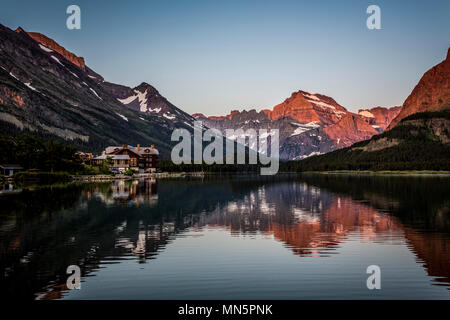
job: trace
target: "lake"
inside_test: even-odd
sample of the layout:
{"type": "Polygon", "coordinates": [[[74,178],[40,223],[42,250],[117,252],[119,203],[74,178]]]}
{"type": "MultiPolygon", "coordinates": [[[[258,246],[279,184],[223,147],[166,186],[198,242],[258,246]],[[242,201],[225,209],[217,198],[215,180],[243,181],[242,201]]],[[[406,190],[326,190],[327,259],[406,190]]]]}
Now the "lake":
{"type": "Polygon", "coordinates": [[[22,187],[4,186],[0,193],[0,280],[2,298],[48,299],[450,299],[450,178],[441,176],[301,175],[279,175],[271,177],[247,175],[176,179],[118,181],[106,183],[74,183],[49,187],[22,187]],[[66,285],[68,265],[78,265],[81,271],[81,289],[69,290],[66,285]],[[380,268],[381,289],[369,290],[367,286],[367,266],[375,265],[380,268]]]}

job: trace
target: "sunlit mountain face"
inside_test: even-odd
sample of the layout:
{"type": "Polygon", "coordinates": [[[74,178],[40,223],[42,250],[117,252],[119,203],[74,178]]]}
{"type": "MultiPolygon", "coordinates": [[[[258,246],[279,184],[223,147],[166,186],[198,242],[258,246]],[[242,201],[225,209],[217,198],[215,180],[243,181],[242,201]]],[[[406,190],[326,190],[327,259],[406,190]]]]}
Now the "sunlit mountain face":
{"type": "Polygon", "coordinates": [[[2,295],[32,299],[129,299],[228,298],[234,297],[270,298],[357,299],[374,297],[365,286],[367,265],[379,265],[383,273],[383,288],[374,298],[450,298],[450,292],[450,203],[445,193],[450,186],[449,178],[414,177],[332,176],[306,175],[297,178],[288,175],[275,177],[218,177],[203,179],[154,181],[149,179],[62,187],[13,190],[5,188],[0,197],[3,218],[0,227],[0,260],[2,295]],[[79,265],[82,271],[82,290],[68,290],[65,283],[67,265],[79,265]]]}

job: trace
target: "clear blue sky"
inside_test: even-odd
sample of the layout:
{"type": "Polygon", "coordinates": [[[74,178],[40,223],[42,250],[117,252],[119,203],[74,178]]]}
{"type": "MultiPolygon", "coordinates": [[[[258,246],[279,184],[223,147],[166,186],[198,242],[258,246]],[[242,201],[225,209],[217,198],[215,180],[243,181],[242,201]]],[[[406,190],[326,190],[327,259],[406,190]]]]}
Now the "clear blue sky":
{"type": "Polygon", "coordinates": [[[270,108],[279,103],[299,89],[327,94],[352,111],[362,108],[401,105],[425,71],[444,59],[450,43],[450,0],[414,1],[393,0],[389,1],[267,1],[233,0],[185,1],[159,0],[101,1],[97,0],[81,1],[41,1],[1,0],[0,23],[12,28],[22,26],[25,30],[44,33],[78,55],[85,57],[86,63],[108,81],[134,86],[144,81],[153,85],[173,103],[189,113],[200,112],[210,115],[228,113],[231,109],[270,108]],[[82,30],[66,30],[66,7],[72,3],[81,6],[82,30]],[[366,9],[372,3],[381,7],[382,30],[367,30],[366,25],[366,9]]]}

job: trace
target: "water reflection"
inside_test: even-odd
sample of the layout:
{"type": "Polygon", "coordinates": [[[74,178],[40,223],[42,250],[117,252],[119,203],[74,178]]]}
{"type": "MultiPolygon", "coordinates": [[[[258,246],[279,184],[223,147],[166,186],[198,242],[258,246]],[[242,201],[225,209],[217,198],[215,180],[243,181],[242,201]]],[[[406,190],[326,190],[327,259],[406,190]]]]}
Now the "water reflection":
{"type": "Polygon", "coordinates": [[[151,208],[156,205],[158,197],[156,179],[142,179],[138,180],[121,180],[111,183],[109,192],[104,192],[104,189],[100,188],[94,188],[93,192],[93,196],[98,198],[106,204],[110,206],[120,204],[126,206],[135,205],[137,206],[149,204],[151,208]]]}
{"type": "Polygon", "coordinates": [[[8,184],[4,184],[0,186],[0,195],[4,195],[16,193],[20,193],[22,190],[19,188],[10,183],[8,184]]]}
{"type": "MultiPolygon", "coordinates": [[[[97,184],[73,184],[63,187],[39,188],[1,197],[0,236],[0,279],[3,297],[23,297],[35,299],[58,299],[70,294],[65,285],[67,265],[74,264],[81,266],[84,282],[110,265],[132,260],[145,265],[158,258],[169,246],[195,235],[205,236],[207,230],[220,230],[235,238],[259,241],[260,237],[272,238],[298,257],[297,263],[313,257],[319,265],[325,263],[329,257],[343,253],[342,246],[349,241],[383,245],[406,246],[416,257],[416,264],[421,265],[435,284],[449,287],[450,275],[449,200],[445,192],[449,186],[449,179],[416,180],[405,178],[287,176],[274,178],[252,177],[154,181],[150,179],[97,184]]],[[[188,262],[192,254],[207,249],[200,247],[178,255],[177,259],[188,262]]],[[[247,261],[242,256],[238,262],[245,270],[247,261]]],[[[183,273],[171,276],[183,278],[183,273]]],[[[210,247],[216,245],[211,237],[210,247]]],[[[357,260],[348,261],[349,266],[357,260]]]]}
{"type": "Polygon", "coordinates": [[[331,254],[347,234],[356,230],[362,233],[364,241],[391,241],[397,237],[400,229],[396,218],[376,210],[362,203],[353,201],[350,197],[336,196],[304,183],[287,183],[282,185],[264,186],[244,196],[242,200],[232,201],[210,213],[203,223],[207,225],[216,225],[229,227],[232,233],[249,233],[261,231],[269,234],[273,234],[276,239],[282,242],[294,252],[299,255],[306,255],[321,256],[331,254]]]}

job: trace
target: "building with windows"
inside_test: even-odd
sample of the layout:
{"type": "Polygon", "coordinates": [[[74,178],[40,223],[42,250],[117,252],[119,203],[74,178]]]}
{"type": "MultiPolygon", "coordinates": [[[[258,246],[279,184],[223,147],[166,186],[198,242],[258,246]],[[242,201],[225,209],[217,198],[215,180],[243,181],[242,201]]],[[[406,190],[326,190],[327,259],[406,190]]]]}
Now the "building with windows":
{"type": "Polygon", "coordinates": [[[132,169],[133,171],[142,173],[147,172],[156,172],[158,165],[158,161],[159,151],[152,145],[149,147],[142,147],[138,144],[136,147],[127,145],[119,146],[108,146],[103,152],[101,156],[92,159],[91,164],[94,166],[99,166],[110,157],[113,162],[112,168],[116,168],[122,170],[132,169]]]}
{"type": "Polygon", "coordinates": [[[111,169],[115,169],[118,171],[126,171],[130,166],[130,157],[127,155],[102,155],[92,159],[91,162],[93,166],[100,166],[105,162],[109,165],[111,169]]]}
{"type": "Polygon", "coordinates": [[[17,164],[0,164],[0,174],[7,176],[13,176],[14,174],[15,173],[23,170],[23,167],[17,164]]]}

